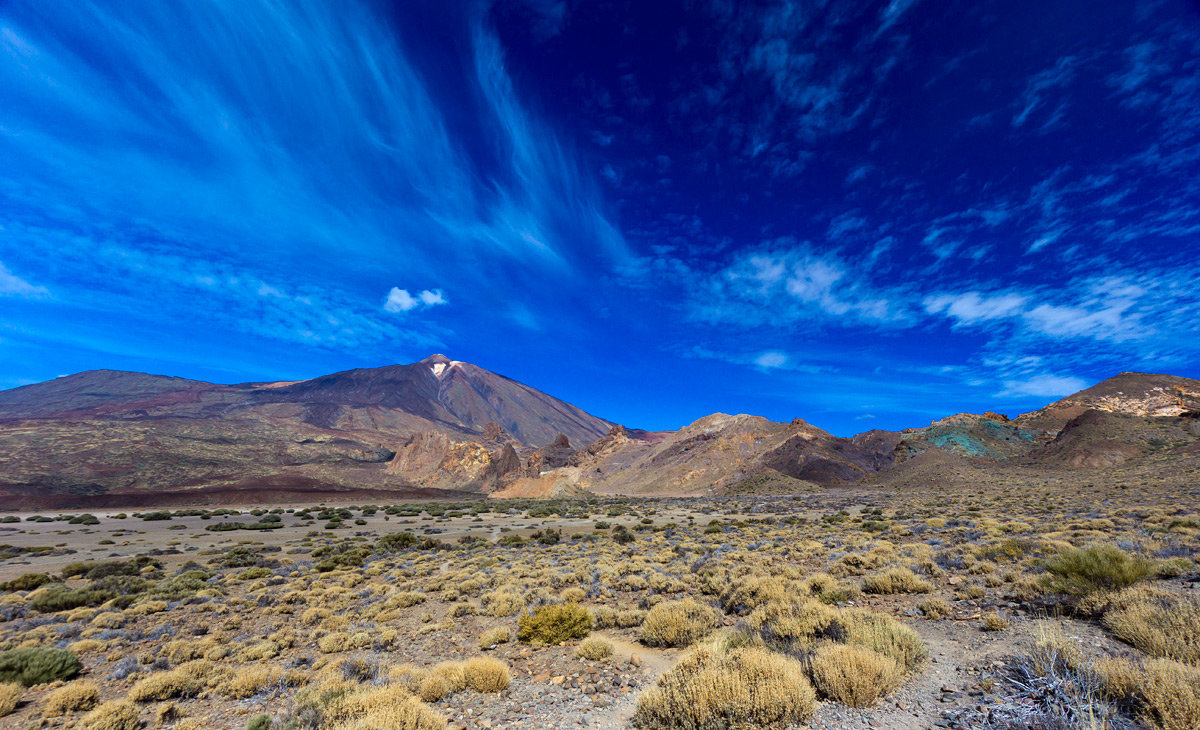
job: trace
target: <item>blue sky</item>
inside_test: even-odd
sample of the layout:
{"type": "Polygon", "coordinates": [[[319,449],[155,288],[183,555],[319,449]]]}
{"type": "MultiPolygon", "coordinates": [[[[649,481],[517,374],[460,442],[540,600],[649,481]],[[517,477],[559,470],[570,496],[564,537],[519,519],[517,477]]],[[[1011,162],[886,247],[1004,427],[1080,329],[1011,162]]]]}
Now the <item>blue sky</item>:
{"type": "Polygon", "coordinates": [[[1125,369],[1200,376],[1200,9],[1185,0],[1128,3],[989,1],[953,6],[928,0],[778,2],[605,2],[549,0],[396,3],[344,0],[47,3],[13,0],[0,6],[0,388],[97,367],[136,370],[225,382],[309,377],[335,370],[412,361],[437,351],[506,374],[610,419],[648,428],[676,428],[715,410],[804,419],[837,433],[914,426],[956,411],[1023,412],[1125,369]]]}

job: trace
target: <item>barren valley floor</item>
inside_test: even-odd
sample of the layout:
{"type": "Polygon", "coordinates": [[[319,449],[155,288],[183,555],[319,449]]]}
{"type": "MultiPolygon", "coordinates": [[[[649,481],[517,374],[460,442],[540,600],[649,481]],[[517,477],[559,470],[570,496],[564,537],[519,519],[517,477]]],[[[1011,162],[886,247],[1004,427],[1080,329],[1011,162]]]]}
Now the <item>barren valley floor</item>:
{"type": "Polygon", "coordinates": [[[1197,571],[1200,535],[1195,492],[1160,487],[1155,495],[1074,484],[1028,490],[980,488],[931,494],[865,487],[791,496],[712,500],[483,501],[447,504],[245,506],[238,509],[10,515],[0,529],[0,727],[142,728],[666,728],[1195,727],[1200,724],[1197,571]]]}

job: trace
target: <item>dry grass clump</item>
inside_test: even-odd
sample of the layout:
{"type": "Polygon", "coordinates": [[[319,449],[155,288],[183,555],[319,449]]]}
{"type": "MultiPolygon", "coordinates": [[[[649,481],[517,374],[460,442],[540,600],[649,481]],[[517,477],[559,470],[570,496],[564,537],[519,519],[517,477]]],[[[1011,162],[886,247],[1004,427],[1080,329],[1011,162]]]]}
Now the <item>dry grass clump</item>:
{"type": "Polygon", "coordinates": [[[894,659],[907,670],[913,669],[926,655],[924,644],[914,630],[894,619],[860,609],[836,609],[812,600],[768,604],[759,608],[747,618],[747,624],[772,643],[808,650],[827,640],[869,649],[894,659]]]}
{"type": "Polygon", "coordinates": [[[1194,665],[1200,664],[1200,598],[1179,593],[1134,587],[1115,595],[1101,621],[1117,637],[1153,656],[1168,658],[1194,665]]]}
{"type": "Polygon", "coordinates": [[[446,719],[402,687],[396,686],[362,688],[349,691],[333,699],[325,710],[325,720],[320,727],[329,730],[379,730],[396,728],[406,730],[441,730],[446,727],[446,719]]]}
{"type": "Polygon", "coordinates": [[[489,657],[473,657],[463,664],[464,677],[466,686],[474,691],[484,693],[497,693],[508,687],[511,682],[511,675],[508,666],[502,661],[489,657]]]}
{"type": "Polygon", "coordinates": [[[721,607],[725,612],[739,616],[746,616],[761,606],[771,603],[783,602],[796,593],[785,581],[777,577],[752,577],[730,585],[720,596],[721,607]]]}
{"type": "Polygon", "coordinates": [[[430,673],[424,677],[419,686],[416,694],[425,702],[437,702],[452,694],[454,690],[452,683],[446,676],[434,673],[430,673]]]}
{"type": "Polygon", "coordinates": [[[461,691],[466,688],[466,680],[464,667],[461,662],[448,661],[439,663],[432,668],[431,673],[434,676],[438,676],[446,680],[451,693],[461,691]]]}
{"type": "Polygon", "coordinates": [[[991,612],[983,616],[981,622],[981,628],[985,631],[994,632],[1006,630],[1010,627],[1009,621],[997,613],[991,612]]]}
{"type": "Polygon", "coordinates": [[[1095,544],[1084,548],[1072,548],[1061,551],[1046,562],[1047,575],[1044,586],[1052,592],[1079,597],[1098,591],[1124,589],[1153,574],[1155,564],[1143,558],[1132,556],[1114,545],[1095,544]]]}
{"type": "Polygon", "coordinates": [[[896,660],[907,670],[912,670],[926,657],[927,651],[924,644],[914,630],[894,619],[859,609],[846,609],[838,612],[837,621],[845,632],[842,640],[845,644],[868,648],[896,660]]]}
{"type": "Polygon", "coordinates": [[[1123,659],[1107,659],[1096,663],[1095,670],[1109,695],[1132,703],[1139,707],[1143,719],[1148,725],[1166,730],[1193,730],[1200,727],[1200,669],[1167,659],[1152,659],[1137,662],[1123,659]]]}
{"type": "Polygon", "coordinates": [[[865,593],[882,594],[919,593],[928,593],[932,591],[933,587],[931,583],[918,576],[909,568],[897,567],[879,574],[868,576],[863,580],[862,589],[865,593]]]}
{"type": "Polygon", "coordinates": [[[520,612],[524,605],[524,601],[520,595],[511,591],[498,590],[483,594],[481,600],[486,611],[490,616],[501,617],[511,616],[520,612]]]}
{"type": "Polygon", "coordinates": [[[576,604],[558,604],[538,607],[533,613],[520,616],[518,620],[518,638],[523,642],[555,645],[570,640],[587,636],[592,627],[592,618],[586,609],[576,604]]]}
{"type": "Polygon", "coordinates": [[[92,710],[99,702],[99,692],[95,685],[90,682],[82,681],[66,685],[50,693],[43,703],[43,717],[58,717],[73,712],[92,710]]]}
{"type": "Polygon", "coordinates": [[[6,683],[0,685],[0,717],[11,714],[17,707],[24,693],[24,687],[19,683],[6,683]]]}
{"type": "Polygon", "coordinates": [[[202,684],[186,672],[177,669],[172,671],[160,672],[149,676],[137,682],[128,693],[128,699],[137,702],[148,702],[195,696],[202,688],[202,684]]]}
{"type": "Polygon", "coordinates": [[[565,603],[580,603],[585,600],[586,594],[582,588],[576,587],[570,587],[563,590],[558,597],[565,603]]]}
{"type": "Polygon", "coordinates": [[[613,654],[614,648],[611,642],[599,637],[589,637],[581,642],[576,651],[577,656],[588,660],[595,661],[607,658],[613,654]]]}
{"type": "Polygon", "coordinates": [[[295,670],[287,670],[280,666],[268,665],[249,665],[236,670],[232,675],[219,684],[218,691],[229,699],[242,699],[252,696],[264,688],[297,686],[307,682],[307,675],[303,672],[295,670]]]}
{"type": "Polygon", "coordinates": [[[676,647],[687,646],[705,636],[717,625],[717,614],[714,609],[691,598],[660,603],[650,610],[641,626],[640,639],[645,645],[676,647]]]}
{"type": "Polygon", "coordinates": [[[756,647],[728,648],[719,642],[694,648],[676,667],[662,676],[656,685],[641,695],[632,723],[639,728],[694,730],[721,730],[732,727],[768,727],[799,723],[811,718],[815,703],[815,693],[800,661],[756,647]]]}
{"type": "Polygon", "coordinates": [[[500,644],[507,643],[511,640],[511,631],[506,627],[497,627],[485,631],[481,636],[479,644],[481,649],[489,649],[494,648],[500,644]]]}
{"type": "Polygon", "coordinates": [[[903,678],[904,668],[894,659],[866,648],[834,644],[824,644],[817,649],[810,662],[813,681],[818,691],[825,696],[852,707],[867,707],[899,685],[903,678]]]}
{"type": "Polygon", "coordinates": [[[139,730],[141,724],[137,707],[126,701],[112,701],[103,704],[90,712],[82,718],[81,723],[84,730],[139,730]]]}
{"type": "Polygon", "coordinates": [[[952,608],[950,604],[942,598],[932,597],[923,600],[918,603],[918,608],[926,618],[933,620],[940,620],[952,614],[952,608]]]}

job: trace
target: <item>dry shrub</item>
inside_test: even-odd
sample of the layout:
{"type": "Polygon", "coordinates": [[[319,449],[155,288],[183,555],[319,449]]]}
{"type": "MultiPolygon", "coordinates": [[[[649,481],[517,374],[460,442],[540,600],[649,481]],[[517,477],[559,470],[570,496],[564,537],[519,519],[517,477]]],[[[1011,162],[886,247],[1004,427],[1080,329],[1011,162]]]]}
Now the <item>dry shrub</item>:
{"type": "Polygon", "coordinates": [[[1132,702],[1140,708],[1142,717],[1149,725],[1166,730],[1194,730],[1200,726],[1200,670],[1169,659],[1153,659],[1137,662],[1121,659],[1106,659],[1096,663],[1095,670],[1100,677],[1107,692],[1121,699],[1132,702]]]}
{"type": "Polygon", "coordinates": [[[480,642],[480,648],[485,649],[489,649],[494,648],[500,644],[509,642],[511,639],[511,631],[506,627],[497,627],[486,631],[481,635],[480,642]]]}
{"type": "Polygon", "coordinates": [[[101,705],[84,716],[81,722],[84,730],[138,730],[141,726],[138,709],[135,705],[125,701],[111,701],[101,705]]]}
{"type": "Polygon", "coordinates": [[[149,676],[139,681],[133,686],[128,695],[128,699],[137,702],[148,702],[195,696],[202,688],[202,684],[186,672],[177,669],[172,671],[160,672],[149,676]]]}
{"type": "Polygon", "coordinates": [[[282,687],[297,686],[307,682],[307,675],[297,670],[287,670],[280,666],[268,665],[261,666],[251,665],[242,667],[219,685],[218,689],[221,694],[231,699],[243,699],[251,696],[268,687],[282,687]]]}
{"type": "Polygon", "coordinates": [[[12,713],[19,704],[24,692],[24,687],[19,683],[6,683],[0,685],[0,717],[6,716],[12,713]]]}
{"type": "Polygon", "coordinates": [[[923,600],[918,604],[918,608],[926,618],[933,620],[939,620],[952,614],[952,608],[950,604],[942,598],[932,597],[923,600]]]}
{"type": "Polygon", "coordinates": [[[523,608],[524,602],[519,594],[511,591],[493,591],[483,594],[481,601],[486,611],[490,615],[497,617],[503,617],[515,615],[523,608]]]}
{"type": "Polygon", "coordinates": [[[611,607],[605,606],[598,606],[591,609],[595,628],[600,629],[612,628],[617,625],[617,611],[611,607]]]}
{"type": "Polygon", "coordinates": [[[350,647],[350,635],[343,632],[335,632],[326,635],[317,640],[317,644],[318,650],[323,653],[337,653],[345,651],[350,647]]]}
{"type": "Polygon", "coordinates": [[[984,631],[995,632],[1008,629],[1010,625],[1009,621],[997,613],[991,612],[986,614],[982,618],[981,627],[984,631]]]}
{"type": "Polygon", "coordinates": [[[852,707],[862,708],[867,707],[899,685],[902,680],[904,669],[896,660],[865,648],[833,644],[824,644],[818,648],[811,660],[812,677],[817,690],[827,697],[852,707]]]}
{"type": "Polygon", "coordinates": [[[376,688],[367,688],[345,694],[332,701],[326,711],[326,721],[321,727],[330,730],[441,730],[447,726],[445,718],[399,686],[385,686],[376,688]]]}
{"type": "Polygon", "coordinates": [[[1109,609],[1103,616],[1102,622],[1115,636],[1151,655],[1175,660],[1194,665],[1200,664],[1200,598],[1183,594],[1153,589],[1130,588],[1113,597],[1109,609]]]}
{"type": "Polygon", "coordinates": [[[582,588],[576,587],[570,587],[565,589],[560,593],[559,598],[565,603],[580,603],[585,600],[586,594],[582,588]]]}
{"type": "Polygon", "coordinates": [[[833,627],[838,614],[837,610],[826,605],[812,600],[801,600],[786,602],[770,602],[759,607],[747,617],[747,624],[772,641],[788,644],[796,643],[806,645],[823,638],[839,638],[842,634],[839,628],[833,627]]]}
{"type": "Polygon", "coordinates": [[[780,726],[805,721],[812,716],[815,703],[815,693],[799,661],[756,647],[726,649],[718,643],[696,647],[658,681],[657,685],[640,695],[633,723],[640,728],[695,730],[723,730],[730,727],[780,726]]]}
{"type": "Polygon", "coordinates": [[[508,687],[511,682],[511,676],[508,666],[502,661],[489,657],[474,657],[464,662],[463,669],[466,686],[474,691],[484,693],[497,693],[508,687]]]}
{"type": "Polygon", "coordinates": [[[391,596],[384,602],[384,608],[391,609],[408,608],[425,602],[426,598],[425,594],[418,592],[401,592],[391,596]]]}
{"type": "Polygon", "coordinates": [[[602,638],[593,636],[582,641],[577,649],[576,654],[582,658],[593,661],[597,661],[608,657],[612,655],[614,650],[612,643],[602,638]]]}
{"type": "Polygon", "coordinates": [[[57,717],[73,712],[92,710],[99,702],[99,692],[95,685],[90,682],[82,681],[66,685],[50,693],[45,700],[43,706],[43,717],[57,717]]]}
{"type": "Polygon", "coordinates": [[[721,607],[725,612],[739,616],[746,616],[759,607],[771,603],[784,602],[797,592],[778,577],[751,577],[730,585],[728,589],[721,594],[721,607]]]}
{"type": "Polygon", "coordinates": [[[417,693],[423,701],[430,702],[437,702],[452,694],[454,690],[450,680],[443,675],[435,674],[431,673],[422,680],[419,686],[417,693]]]}
{"type": "Polygon", "coordinates": [[[447,661],[436,665],[430,670],[432,675],[439,676],[446,680],[452,693],[461,691],[466,688],[466,680],[464,667],[461,662],[447,661]]]}
{"type": "Polygon", "coordinates": [[[641,626],[640,639],[645,645],[676,647],[687,646],[709,633],[717,625],[717,614],[714,609],[691,598],[675,601],[664,602],[652,607],[641,626]]]}
{"type": "Polygon", "coordinates": [[[843,642],[848,645],[864,647],[894,659],[908,670],[915,668],[926,656],[926,648],[914,630],[894,619],[860,609],[846,609],[838,612],[836,620],[844,632],[843,642]]]}
{"type": "Polygon", "coordinates": [[[867,593],[879,594],[924,593],[931,592],[933,588],[932,584],[916,575],[913,571],[907,568],[897,567],[879,574],[868,576],[863,581],[862,590],[867,593]]]}

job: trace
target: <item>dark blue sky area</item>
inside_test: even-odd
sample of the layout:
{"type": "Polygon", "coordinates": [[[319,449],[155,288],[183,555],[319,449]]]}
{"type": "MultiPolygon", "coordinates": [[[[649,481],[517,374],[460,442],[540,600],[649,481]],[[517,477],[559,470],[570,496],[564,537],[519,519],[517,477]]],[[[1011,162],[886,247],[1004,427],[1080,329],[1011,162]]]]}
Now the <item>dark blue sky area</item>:
{"type": "Polygon", "coordinates": [[[340,369],[406,362],[440,351],[516,378],[610,419],[648,428],[675,428],[716,410],[801,418],[837,433],[914,426],[959,410],[1023,412],[1125,369],[1200,376],[1200,9],[1192,2],[771,2],[508,2],[420,3],[218,0],[200,3],[16,2],[0,7],[0,388],[99,367],[173,374],[222,382],[308,377],[340,369]]]}

